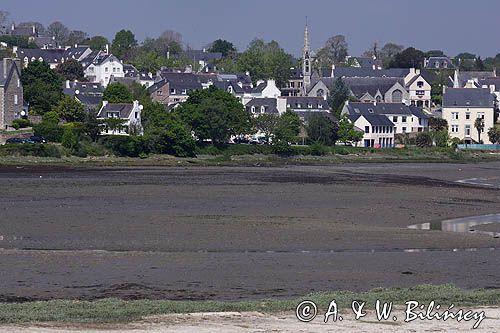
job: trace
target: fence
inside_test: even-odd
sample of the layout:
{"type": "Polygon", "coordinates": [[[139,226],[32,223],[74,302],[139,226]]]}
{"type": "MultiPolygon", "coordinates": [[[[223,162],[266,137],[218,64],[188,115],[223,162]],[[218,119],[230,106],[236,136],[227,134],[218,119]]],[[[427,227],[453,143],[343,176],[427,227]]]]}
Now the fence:
{"type": "Polygon", "coordinates": [[[500,151],[500,144],[461,144],[457,145],[458,149],[462,149],[479,150],[491,150],[500,151]]]}

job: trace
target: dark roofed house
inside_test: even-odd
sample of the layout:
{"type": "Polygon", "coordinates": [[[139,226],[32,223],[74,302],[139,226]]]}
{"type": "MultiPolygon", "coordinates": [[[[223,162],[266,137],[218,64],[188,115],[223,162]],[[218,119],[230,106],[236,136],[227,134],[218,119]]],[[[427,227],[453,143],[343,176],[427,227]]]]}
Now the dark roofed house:
{"type": "Polygon", "coordinates": [[[385,148],[394,146],[394,138],[395,130],[394,125],[387,116],[378,114],[363,114],[362,113],[349,115],[347,116],[349,120],[355,127],[363,132],[363,137],[362,142],[364,147],[385,148]]]}
{"type": "Polygon", "coordinates": [[[86,111],[95,111],[101,103],[104,89],[100,83],[71,81],[68,80],[63,83],[64,84],[63,93],[66,95],[73,97],[84,105],[86,111]]]}
{"type": "Polygon", "coordinates": [[[377,57],[350,57],[346,60],[351,63],[351,67],[363,68],[368,69],[377,70],[381,70],[382,68],[382,62],[381,60],[376,58],[377,57]]]}
{"type": "Polygon", "coordinates": [[[14,120],[28,115],[23,114],[23,107],[24,103],[23,94],[23,88],[21,80],[21,68],[19,59],[4,58],[0,62],[0,129],[7,129],[12,126],[13,119],[14,120]]]}
{"type": "Polygon", "coordinates": [[[410,72],[410,68],[398,68],[384,69],[380,70],[367,68],[345,67],[339,67],[334,69],[333,70],[333,77],[337,78],[340,77],[382,77],[403,78],[407,76],[410,72]]]}
{"type": "Polygon", "coordinates": [[[132,103],[109,103],[106,101],[102,101],[102,106],[98,113],[97,118],[103,121],[105,124],[102,129],[101,134],[104,135],[129,135],[133,133],[135,134],[142,135],[143,131],[141,123],[142,104],[141,106],[137,100],[132,103]],[[121,120],[121,123],[118,124],[112,119],[121,120]]]}
{"type": "Polygon", "coordinates": [[[425,59],[424,62],[424,68],[429,69],[454,69],[455,67],[450,58],[445,56],[441,56],[443,57],[430,57],[425,59]]]}
{"type": "Polygon", "coordinates": [[[278,104],[278,98],[254,98],[248,102],[245,106],[246,111],[255,116],[262,114],[272,114],[279,115],[278,104]]]}
{"type": "Polygon", "coordinates": [[[154,100],[162,104],[170,106],[171,105],[184,102],[189,96],[188,94],[192,91],[204,88],[203,87],[198,76],[192,73],[185,73],[162,71],[160,74],[161,79],[148,88],[148,92],[154,100]]]}
{"type": "Polygon", "coordinates": [[[443,107],[468,107],[466,108],[479,107],[481,108],[486,107],[494,107],[495,103],[495,97],[488,88],[447,88],[443,95],[443,107]]]}
{"type": "Polygon", "coordinates": [[[307,115],[309,113],[317,112],[326,113],[330,112],[329,106],[325,99],[321,97],[300,97],[293,96],[289,97],[286,97],[286,108],[291,110],[298,114],[302,121],[306,121],[307,115]]]}

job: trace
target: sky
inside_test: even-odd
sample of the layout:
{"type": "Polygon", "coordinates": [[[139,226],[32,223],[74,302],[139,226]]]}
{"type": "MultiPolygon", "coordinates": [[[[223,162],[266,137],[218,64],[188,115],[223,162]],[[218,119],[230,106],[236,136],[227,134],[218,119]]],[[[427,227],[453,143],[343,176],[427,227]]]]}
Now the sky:
{"type": "Polygon", "coordinates": [[[222,38],[233,42],[239,50],[244,50],[250,41],[257,37],[266,40],[277,40],[286,51],[296,56],[301,54],[306,15],[310,32],[311,46],[315,49],[322,47],[328,37],[339,34],[345,35],[349,44],[349,54],[360,55],[376,41],[380,46],[387,42],[393,42],[406,46],[413,46],[422,50],[440,49],[451,56],[467,51],[485,57],[500,54],[500,18],[500,1],[492,0],[397,0],[215,0],[87,0],[83,1],[67,0],[0,0],[0,10],[7,10],[14,22],[37,21],[47,25],[58,19],[71,29],[84,31],[91,35],[103,35],[111,39],[117,31],[125,28],[135,33],[137,39],[141,41],[146,37],[157,37],[164,30],[174,30],[180,32],[185,43],[193,48],[202,48],[215,39],[222,38]]]}

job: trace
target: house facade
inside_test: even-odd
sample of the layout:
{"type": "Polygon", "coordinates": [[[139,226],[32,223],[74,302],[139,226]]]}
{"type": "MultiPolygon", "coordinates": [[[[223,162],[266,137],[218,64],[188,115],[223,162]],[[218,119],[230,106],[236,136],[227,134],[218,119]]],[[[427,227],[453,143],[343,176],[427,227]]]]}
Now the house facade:
{"type": "Polygon", "coordinates": [[[7,129],[12,126],[13,119],[18,119],[28,114],[23,114],[23,107],[24,103],[23,96],[23,87],[21,81],[21,65],[19,59],[5,58],[0,62],[0,129],[7,129]]]}
{"type": "Polygon", "coordinates": [[[121,61],[115,56],[111,54],[106,53],[102,51],[93,52],[80,62],[84,68],[85,77],[90,81],[100,83],[104,88],[108,85],[112,76],[116,78],[123,77],[125,76],[123,69],[123,65],[121,61]]]}
{"type": "Polygon", "coordinates": [[[367,115],[358,114],[356,115],[349,115],[347,119],[353,123],[355,127],[363,132],[362,146],[364,147],[383,148],[394,147],[394,125],[386,116],[373,114],[367,115]]]}
{"type": "Polygon", "coordinates": [[[139,135],[143,135],[143,130],[141,120],[141,115],[143,107],[137,100],[132,103],[109,103],[106,101],[102,101],[102,106],[97,115],[97,119],[101,120],[104,124],[101,131],[101,135],[129,135],[132,133],[139,135]]]}
{"type": "Polygon", "coordinates": [[[461,140],[465,143],[472,143],[481,141],[487,144],[491,143],[486,133],[488,129],[494,126],[495,98],[489,88],[478,88],[474,89],[464,88],[449,88],[444,90],[443,99],[442,118],[446,120],[448,124],[448,129],[449,135],[453,138],[457,138],[461,140]],[[475,122],[478,118],[482,119],[484,123],[484,127],[479,135],[478,131],[475,127],[475,122]]]}

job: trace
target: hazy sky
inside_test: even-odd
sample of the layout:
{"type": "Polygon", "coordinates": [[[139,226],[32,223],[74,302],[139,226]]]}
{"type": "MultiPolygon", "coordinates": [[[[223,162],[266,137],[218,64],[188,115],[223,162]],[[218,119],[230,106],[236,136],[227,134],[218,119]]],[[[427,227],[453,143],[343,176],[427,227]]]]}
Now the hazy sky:
{"type": "Polygon", "coordinates": [[[423,50],[442,49],[451,56],[463,51],[476,53],[484,57],[500,53],[500,0],[476,0],[472,1],[452,0],[305,0],[115,0],[51,0],[47,1],[33,0],[1,0],[0,9],[10,12],[12,19],[17,22],[32,20],[46,25],[58,19],[72,29],[85,31],[92,35],[103,35],[110,38],[121,28],[131,29],[139,41],[147,37],[156,37],[163,31],[169,29],[179,31],[183,36],[184,42],[195,48],[200,48],[217,38],[232,40],[239,50],[244,49],[253,38],[260,37],[266,40],[276,39],[290,54],[299,55],[302,47],[305,17],[308,16],[312,47],[320,48],[329,36],[343,33],[347,38],[351,54],[359,55],[376,41],[380,44],[391,41],[408,46],[412,45],[423,50]]]}

